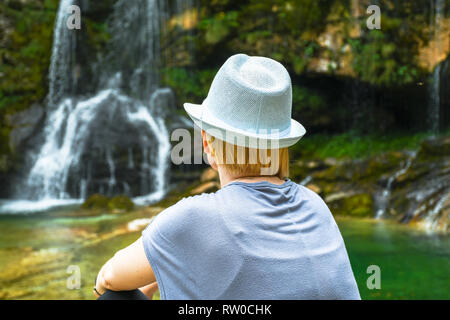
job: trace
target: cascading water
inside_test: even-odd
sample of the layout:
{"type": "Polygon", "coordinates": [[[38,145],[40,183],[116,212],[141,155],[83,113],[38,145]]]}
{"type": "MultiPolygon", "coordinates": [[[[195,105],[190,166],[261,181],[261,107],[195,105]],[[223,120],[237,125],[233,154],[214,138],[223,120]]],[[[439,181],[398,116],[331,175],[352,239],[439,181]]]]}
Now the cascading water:
{"type": "Polygon", "coordinates": [[[392,187],[393,183],[397,180],[397,178],[405,173],[410,167],[417,154],[417,150],[408,154],[408,158],[403,166],[391,176],[389,178],[386,185],[385,189],[380,192],[376,197],[376,207],[377,207],[376,211],[375,218],[378,219],[382,218],[388,208],[391,195],[392,187]]]}
{"type": "Polygon", "coordinates": [[[439,226],[437,216],[438,214],[443,208],[449,202],[450,196],[450,191],[445,195],[438,201],[437,202],[434,207],[428,214],[422,222],[424,229],[428,231],[432,231],[441,229],[442,230],[446,230],[447,228],[447,224],[443,225],[444,226],[439,226]]]}
{"type": "Polygon", "coordinates": [[[93,96],[86,98],[75,97],[70,93],[73,85],[72,69],[74,37],[66,26],[67,6],[74,4],[74,0],[61,0],[55,25],[50,74],[50,88],[48,97],[49,111],[44,131],[45,140],[39,152],[33,156],[33,164],[17,197],[16,201],[3,205],[2,212],[36,211],[60,204],[79,202],[92,193],[98,192],[109,195],[126,194],[132,197],[137,204],[145,204],[161,199],[166,193],[166,177],[170,148],[169,135],[165,123],[167,111],[175,101],[170,89],[159,87],[160,50],[159,46],[162,20],[168,17],[163,0],[120,0],[115,4],[111,22],[111,35],[110,53],[100,64],[99,75],[100,90],[93,96]]]}
{"type": "MultiPolygon", "coordinates": [[[[429,93],[429,127],[432,133],[439,133],[440,113],[440,106],[441,102],[440,99],[441,91],[440,93],[441,77],[441,65],[442,64],[438,63],[434,70],[430,80],[429,93]]],[[[434,0],[430,1],[432,17],[430,24],[432,27],[432,32],[431,36],[436,42],[436,55],[438,55],[442,52],[442,48],[440,39],[442,30],[441,31],[442,19],[444,14],[445,4],[445,0],[434,0]]]]}
{"type": "Polygon", "coordinates": [[[73,81],[72,73],[74,62],[74,54],[76,47],[76,42],[75,33],[66,27],[67,8],[76,3],[74,0],[62,0],[60,3],[55,24],[50,67],[49,68],[49,92],[47,97],[49,106],[53,107],[65,96],[70,93],[73,81]]]}

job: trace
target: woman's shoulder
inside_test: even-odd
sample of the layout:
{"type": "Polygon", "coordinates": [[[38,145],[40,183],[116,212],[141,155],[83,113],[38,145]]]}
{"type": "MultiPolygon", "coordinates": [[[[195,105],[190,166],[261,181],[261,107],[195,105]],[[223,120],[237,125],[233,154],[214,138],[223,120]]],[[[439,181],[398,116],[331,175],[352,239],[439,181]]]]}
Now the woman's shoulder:
{"type": "Polygon", "coordinates": [[[211,210],[214,206],[215,193],[204,193],[196,195],[188,196],[184,197],[174,204],[168,207],[158,214],[155,220],[158,220],[158,223],[176,223],[182,221],[185,223],[189,223],[191,221],[195,223],[197,219],[198,219],[205,215],[206,212],[211,210]]]}

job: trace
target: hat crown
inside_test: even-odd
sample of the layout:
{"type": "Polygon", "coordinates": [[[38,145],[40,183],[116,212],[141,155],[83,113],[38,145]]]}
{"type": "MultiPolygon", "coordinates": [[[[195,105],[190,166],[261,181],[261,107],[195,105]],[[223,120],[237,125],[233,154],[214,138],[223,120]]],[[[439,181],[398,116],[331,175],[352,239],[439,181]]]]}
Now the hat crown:
{"type": "Polygon", "coordinates": [[[207,97],[203,103],[207,109],[207,112],[218,118],[225,123],[235,128],[254,133],[280,131],[288,129],[291,123],[292,99],[292,88],[290,76],[286,69],[278,62],[269,58],[261,57],[253,57],[243,54],[238,54],[230,57],[218,71],[212,83],[207,97]]]}

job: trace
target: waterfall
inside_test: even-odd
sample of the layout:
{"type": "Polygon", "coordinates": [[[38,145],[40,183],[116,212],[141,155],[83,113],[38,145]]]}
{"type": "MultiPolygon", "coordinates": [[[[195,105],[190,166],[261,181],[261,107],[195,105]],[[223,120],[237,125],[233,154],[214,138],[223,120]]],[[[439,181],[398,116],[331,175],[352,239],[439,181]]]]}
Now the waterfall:
{"type": "MultiPolygon", "coordinates": [[[[438,63],[434,70],[432,74],[428,91],[429,91],[429,127],[432,133],[439,133],[440,115],[440,103],[441,105],[440,97],[441,93],[440,90],[441,80],[440,82],[441,70],[441,63],[438,63]]],[[[444,14],[445,4],[445,0],[430,0],[431,8],[431,16],[432,18],[430,24],[432,28],[432,32],[431,36],[436,42],[436,55],[439,55],[442,51],[442,45],[441,47],[440,42],[442,19],[444,14]]]]}
{"type": "Polygon", "coordinates": [[[429,108],[430,110],[429,119],[431,132],[435,133],[439,133],[440,111],[440,78],[441,64],[438,64],[435,68],[432,76],[431,85],[429,91],[429,96],[430,104],[429,108]]]}
{"type": "Polygon", "coordinates": [[[54,107],[71,89],[72,73],[74,62],[74,54],[76,46],[76,42],[75,33],[66,27],[67,12],[67,8],[76,3],[74,0],[61,0],[58,10],[54,29],[52,50],[51,57],[51,61],[49,69],[49,92],[47,98],[49,106],[54,107]]]}
{"type": "Polygon", "coordinates": [[[45,140],[39,151],[32,156],[32,165],[14,202],[0,208],[4,212],[44,210],[55,205],[69,203],[78,203],[91,194],[98,192],[110,195],[129,194],[137,204],[147,204],[162,199],[166,192],[168,163],[170,151],[169,135],[165,122],[168,112],[175,102],[171,89],[159,87],[160,51],[160,39],[161,27],[168,16],[166,5],[163,0],[120,0],[115,3],[110,23],[111,39],[107,55],[99,63],[99,89],[95,95],[74,97],[71,93],[75,31],[66,28],[67,8],[74,0],[61,0],[56,19],[49,77],[48,114],[43,134],[45,140]]]}
{"type": "Polygon", "coordinates": [[[397,179],[400,176],[407,172],[411,165],[417,154],[417,150],[408,154],[408,158],[405,163],[402,167],[391,176],[389,178],[387,182],[386,186],[375,198],[376,208],[377,206],[375,218],[378,219],[382,218],[388,208],[393,184],[397,179]]]}
{"type": "Polygon", "coordinates": [[[438,219],[436,219],[439,213],[444,207],[447,201],[449,200],[450,196],[450,192],[447,193],[447,194],[443,196],[440,200],[438,200],[434,207],[425,218],[421,223],[424,229],[428,231],[429,232],[441,229],[446,231],[446,227],[447,225],[446,223],[443,227],[439,227],[438,223],[438,219]]]}

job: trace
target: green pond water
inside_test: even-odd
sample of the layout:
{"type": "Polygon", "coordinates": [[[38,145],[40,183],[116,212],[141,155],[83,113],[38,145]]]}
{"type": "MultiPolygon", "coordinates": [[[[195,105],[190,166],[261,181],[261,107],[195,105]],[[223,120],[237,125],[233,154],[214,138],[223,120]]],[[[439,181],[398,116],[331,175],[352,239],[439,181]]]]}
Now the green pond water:
{"type": "MultiPolygon", "coordinates": [[[[93,299],[92,290],[94,279],[101,265],[118,250],[130,244],[140,236],[140,231],[130,232],[125,227],[131,220],[150,216],[148,211],[138,211],[126,214],[102,214],[95,216],[73,217],[78,209],[68,208],[63,210],[27,215],[0,215],[0,299],[93,299]],[[67,289],[67,280],[71,275],[66,271],[70,265],[79,267],[81,278],[81,289],[67,289]]],[[[361,294],[363,299],[450,299],[449,273],[450,267],[450,236],[441,234],[429,234],[393,222],[385,221],[336,218],[343,235],[361,294]],[[367,267],[371,265],[378,265],[381,271],[381,289],[368,290],[366,283],[368,276],[367,267]]]]}

